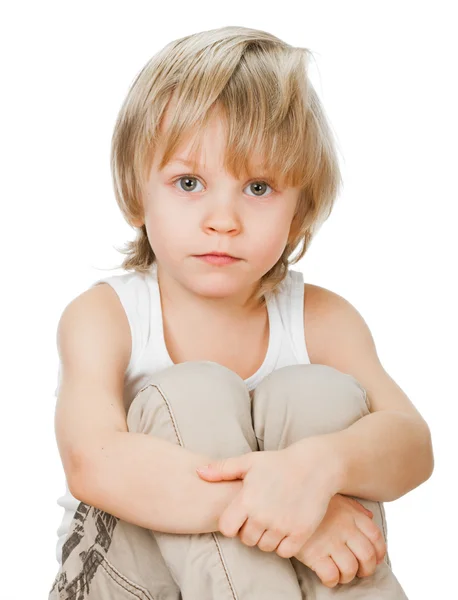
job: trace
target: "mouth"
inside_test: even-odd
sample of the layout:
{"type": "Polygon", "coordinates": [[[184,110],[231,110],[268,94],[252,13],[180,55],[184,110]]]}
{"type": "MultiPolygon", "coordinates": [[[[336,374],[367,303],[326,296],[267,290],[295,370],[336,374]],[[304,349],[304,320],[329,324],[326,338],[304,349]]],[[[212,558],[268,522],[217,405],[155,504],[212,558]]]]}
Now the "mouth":
{"type": "Polygon", "coordinates": [[[208,256],[223,257],[230,258],[238,260],[241,260],[237,257],[233,256],[226,253],[218,252],[214,251],[216,252],[211,252],[204,254],[200,255],[196,255],[200,257],[208,256]]]}
{"type": "Polygon", "coordinates": [[[196,257],[208,263],[215,265],[225,265],[232,264],[241,260],[240,258],[229,255],[225,253],[217,252],[213,252],[206,254],[200,255],[196,255],[196,257]]]}

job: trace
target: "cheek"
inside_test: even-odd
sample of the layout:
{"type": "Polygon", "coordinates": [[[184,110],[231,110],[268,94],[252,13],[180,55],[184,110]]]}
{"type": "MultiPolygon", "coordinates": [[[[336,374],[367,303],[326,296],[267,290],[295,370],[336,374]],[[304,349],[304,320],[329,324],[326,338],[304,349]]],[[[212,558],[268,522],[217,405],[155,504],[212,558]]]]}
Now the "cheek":
{"type": "Polygon", "coordinates": [[[145,216],[151,246],[157,255],[168,255],[172,256],[178,251],[189,246],[190,229],[189,224],[189,220],[180,215],[178,211],[170,210],[170,206],[166,211],[157,206],[151,206],[145,216]]]}
{"type": "Polygon", "coordinates": [[[260,228],[257,232],[253,232],[251,258],[264,273],[278,262],[284,251],[287,240],[287,235],[279,225],[269,228],[265,226],[260,228]]]}
{"type": "Polygon", "coordinates": [[[255,231],[253,232],[258,242],[258,246],[264,249],[265,252],[269,253],[276,252],[279,248],[283,249],[287,242],[290,228],[290,217],[282,212],[269,215],[264,215],[264,218],[259,218],[256,223],[255,231]]]}

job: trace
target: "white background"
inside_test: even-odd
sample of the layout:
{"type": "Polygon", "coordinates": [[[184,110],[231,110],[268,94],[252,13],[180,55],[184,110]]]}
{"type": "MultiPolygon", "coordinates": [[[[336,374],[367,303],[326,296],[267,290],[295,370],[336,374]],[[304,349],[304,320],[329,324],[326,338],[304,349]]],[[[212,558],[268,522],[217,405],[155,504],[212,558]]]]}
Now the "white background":
{"type": "Polygon", "coordinates": [[[458,49],[452,2],[283,1],[273,6],[260,1],[220,3],[210,2],[131,2],[11,2],[2,9],[1,21],[1,210],[0,229],[4,263],[1,283],[2,409],[2,562],[1,597],[7,599],[46,598],[58,567],[55,556],[56,532],[64,512],[55,502],[64,492],[64,476],[53,430],[58,361],[55,339],[57,322],[65,306],[98,278],[122,272],[105,270],[120,264],[123,256],[115,250],[134,235],[115,204],[109,169],[110,138],[117,113],[133,79],[150,57],[171,40],[202,30],[231,24],[267,30],[289,43],[310,48],[315,54],[311,75],[336,135],[345,184],[333,212],[299,266],[307,281],[331,289],[352,302],[371,328],[382,363],[422,413],[432,430],[436,464],[433,476],[423,485],[386,507],[393,569],[410,599],[450,598],[455,588],[457,522],[453,484],[457,469],[456,313],[457,253],[457,112],[456,69],[458,49]]]}

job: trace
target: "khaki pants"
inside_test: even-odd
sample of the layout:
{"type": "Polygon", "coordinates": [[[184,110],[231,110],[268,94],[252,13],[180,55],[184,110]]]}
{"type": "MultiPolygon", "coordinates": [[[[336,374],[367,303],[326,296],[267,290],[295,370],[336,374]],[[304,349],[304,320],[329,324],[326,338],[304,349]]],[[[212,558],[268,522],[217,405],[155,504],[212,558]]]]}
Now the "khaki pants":
{"type": "MultiPolygon", "coordinates": [[[[331,588],[324,586],[316,574],[294,557],[286,558],[243,544],[238,537],[229,538],[218,532],[198,534],[176,534],[152,531],[126,522],[105,512],[81,502],[76,512],[63,548],[62,563],[49,595],[49,600],[130,600],[137,598],[144,600],[300,600],[325,600],[336,596],[342,599],[399,600],[407,598],[392,571],[388,553],[373,575],[331,588]]],[[[128,430],[159,437],[215,459],[239,455],[258,450],[280,450],[305,437],[342,430],[369,413],[365,391],[356,379],[328,366],[317,364],[301,364],[280,368],[266,377],[250,395],[244,381],[234,372],[212,361],[181,363],[153,374],[134,399],[128,413],[128,430]]],[[[386,538],[387,531],[383,505],[378,502],[356,498],[373,513],[375,521],[386,538]]]]}

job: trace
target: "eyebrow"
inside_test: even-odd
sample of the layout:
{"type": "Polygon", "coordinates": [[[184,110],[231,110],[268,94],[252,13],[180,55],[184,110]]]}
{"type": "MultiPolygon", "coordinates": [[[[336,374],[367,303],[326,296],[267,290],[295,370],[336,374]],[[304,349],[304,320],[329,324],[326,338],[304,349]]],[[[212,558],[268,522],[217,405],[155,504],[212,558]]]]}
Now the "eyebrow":
{"type": "Polygon", "coordinates": [[[171,162],[178,162],[188,165],[192,164],[191,163],[191,161],[189,161],[183,158],[177,157],[170,161],[171,162]]]}
{"type": "MultiPolygon", "coordinates": [[[[186,166],[192,167],[193,165],[192,161],[179,157],[177,157],[170,160],[168,164],[179,163],[180,163],[186,166]]],[[[199,168],[203,166],[198,162],[196,163],[199,168]]]]}
{"type": "Polygon", "coordinates": [[[183,158],[178,157],[170,160],[164,165],[163,169],[165,169],[175,163],[180,163],[187,166],[192,167],[192,163],[189,161],[183,158]]]}
{"type": "MultiPolygon", "coordinates": [[[[193,162],[185,159],[185,158],[178,157],[171,160],[170,160],[168,164],[179,163],[192,167],[193,166],[193,162]]],[[[198,167],[202,167],[203,165],[198,162],[196,163],[198,167]]]]}

